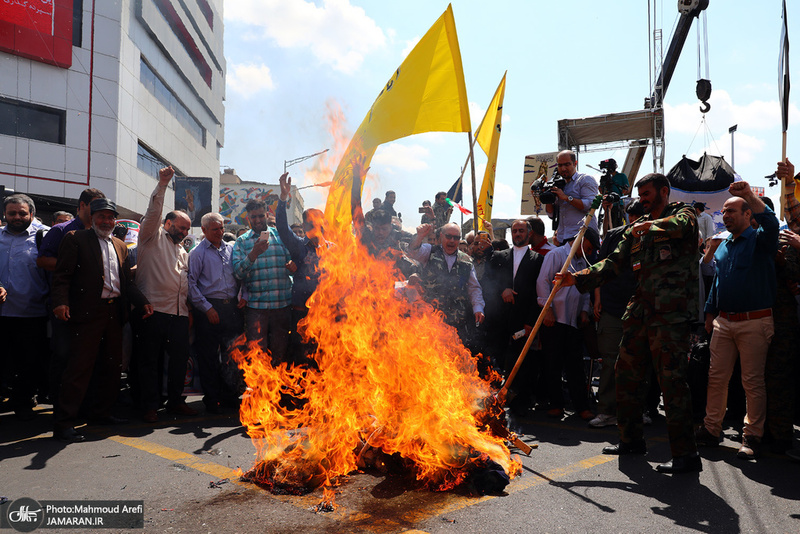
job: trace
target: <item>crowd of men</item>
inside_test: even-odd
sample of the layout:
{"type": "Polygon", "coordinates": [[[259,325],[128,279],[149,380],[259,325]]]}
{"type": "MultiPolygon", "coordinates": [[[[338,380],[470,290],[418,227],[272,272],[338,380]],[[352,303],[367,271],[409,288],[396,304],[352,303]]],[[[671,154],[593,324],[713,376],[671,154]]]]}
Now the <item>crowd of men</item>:
{"type": "MultiPolygon", "coordinates": [[[[792,194],[785,197],[789,230],[780,231],[774,211],[744,182],[734,182],[721,214],[727,233],[717,234],[704,218],[705,205],[669,202],[670,184],[663,174],[649,174],[634,184],[638,199],[626,204],[608,193],[628,193],[627,178],[612,169],[611,180],[599,185],[592,176],[576,172],[576,154],[565,150],[556,157],[564,188],[552,187],[555,201],[546,208],[559,216],[556,237],[549,240],[539,217],[513,221],[510,244],[494,237],[488,220],[476,234],[448,221],[453,211],[442,191],[420,209],[421,222],[414,235],[403,232],[394,209],[395,193],[390,191],[365,214],[359,202],[364,170],[355,164],[352,200],[354,232],[370,255],[393,263],[399,278],[436,309],[478,359],[479,369],[489,378],[491,368],[507,376],[538,321],[542,325],[512,386],[507,406],[519,416],[537,408],[559,421],[569,410],[593,427],[618,425],[620,442],[602,449],[605,454],[645,454],[644,425],[656,418],[662,398],[673,459],[656,469],[669,474],[702,470],[697,446],[717,446],[721,440],[729,385],[738,359],[746,402],[740,459],[758,458],[764,446],[792,456],[797,367],[798,305],[800,269],[800,206],[792,194]],[[702,392],[689,389],[689,355],[699,327],[710,340],[710,361],[702,392]],[[602,240],[594,218],[585,218],[600,191],[608,214],[602,240]],[[584,356],[602,359],[596,400],[584,356]],[[692,394],[707,398],[702,421],[693,418],[692,394]]],[[[175,172],[161,169],[140,229],[135,262],[125,243],[114,235],[117,207],[96,188],[81,193],[76,217],[54,225],[41,239],[32,199],[20,194],[5,197],[0,246],[0,330],[7,342],[0,379],[10,392],[10,405],[20,419],[32,419],[35,397],[49,397],[54,407],[54,438],[71,443],[85,440],[75,427],[84,418],[100,424],[124,424],[115,409],[122,373],[127,373],[133,399],[143,422],[157,423],[161,409],[180,416],[197,415],[183,395],[191,346],[196,356],[206,412],[217,413],[238,407],[242,377],[227,355],[236,339],[258,343],[274,364],[312,365],[313,342],[297,334],[320,277],[320,255],[334,244],[327,240],[321,210],[305,210],[302,225],[290,227],[286,213],[292,182],[286,173],[280,177],[280,200],[273,217],[263,201],[250,200],[245,208],[249,229],[228,241],[221,214],[207,213],[200,222],[204,239],[187,251],[183,245],[192,225],[187,213],[177,210],[164,214],[164,197],[175,172]],[[124,338],[128,323],[133,336],[132,356],[125,355],[124,338]]],[[[778,176],[790,182],[795,170],[789,161],[778,164],[778,176]]],[[[298,399],[286,397],[284,406],[290,410],[298,399]]]]}

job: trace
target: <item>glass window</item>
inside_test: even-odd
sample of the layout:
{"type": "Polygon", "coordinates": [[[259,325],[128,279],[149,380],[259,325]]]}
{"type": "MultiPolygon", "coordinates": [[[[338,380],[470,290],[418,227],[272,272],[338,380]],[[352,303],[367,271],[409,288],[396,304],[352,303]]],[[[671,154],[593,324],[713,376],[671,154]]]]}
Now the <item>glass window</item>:
{"type": "Polygon", "coordinates": [[[140,79],[142,83],[184,128],[204,147],[206,146],[206,134],[205,130],[174,93],[161,79],[142,56],[140,59],[140,79]]]}
{"type": "Polygon", "coordinates": [[[6,98],[0,97],[0,134],[19,137],[60,144],[65,144],[65,126],[66,118],[65,111],[6,98]]]}
{"type": "MultiPolygon", "coordinates": [[[[171,165],[160,156],[139,142],[137,154],[137,167],[150,176],[157,177],[160,169],[171,165]]],[[[176,176],[185,176],[182,172],[173,165],[173,168],[176,176]]]]}
{"type": "Polygon", "coordinates": [[[82,47],[82,32],[83,10],[83,0],[73,0],[73,13],[72,36],[72,40],[73,46],[82,47]]]}

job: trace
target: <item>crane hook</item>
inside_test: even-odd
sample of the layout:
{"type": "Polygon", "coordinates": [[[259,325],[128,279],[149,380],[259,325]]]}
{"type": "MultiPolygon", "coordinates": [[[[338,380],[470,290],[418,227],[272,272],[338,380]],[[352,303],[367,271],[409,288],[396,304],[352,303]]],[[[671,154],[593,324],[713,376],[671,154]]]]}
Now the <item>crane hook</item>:
{"type": "Polygon", "coordinates": [[[706,79],[698,79],[696,87],[696,95],[702,103],[700,109],[702,113],[706,113],[710,110],[711,106],[707,101],[711,95],[712,89],[710,80],[706,79]]]}

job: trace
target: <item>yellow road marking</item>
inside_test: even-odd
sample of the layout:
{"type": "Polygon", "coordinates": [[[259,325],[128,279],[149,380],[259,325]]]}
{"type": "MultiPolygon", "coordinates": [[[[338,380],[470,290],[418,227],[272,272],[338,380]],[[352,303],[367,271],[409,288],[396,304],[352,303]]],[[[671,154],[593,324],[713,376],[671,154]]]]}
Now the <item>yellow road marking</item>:
{"type": "MultiPolygon", "coordinates": [[[[201,458],[196,455],[161,445],[139,438],[114,435],[106,438],[212,476],[218,479],[229,478],[231,483],[248,488],[255,488],[254,484],[240,480],[240,471],[201,458]]],[[[597,455],[564,467],[555,468],[539,474],[530,473],[526,476],[517,478],[507,489],[509,495],[523,491],[540,484],[546,483],[616,460],[618,456],[606,455],[597,455]]],[[[498,498],[498,496],[486,496],[477,498],[452,495],[451,501],[429,509],[409,510],[403,519],[408,522],[419,522],[448,513],[454,512],[471,506],[498,498]]],[[[272,499],[307,510],[319,502],[319,496],[316,492],[303,496],[275,495],[265,492],[272,499]]],[[[336,519],[350,522],[365,520],[363,512],[344,513],[340,507],[340,512],[332,514],[336,519]]]]}
{"type": "Polygon", "coordinates": [[[160,457],[220,479],[229,478],[231,482],[239,485],[251,487],[251,485],[240,481],[238,477],[242,474],[238,470],[229,468],[216,463],[205,460],[194,454],[186,453],[182,451],[161,445],[139,438],[114,435],[107,438],[114,441],[160,457]]]}
{"type": "MultiPolygon", "coordinates": [[[[615,460],[618,456],[598,455],[567,466],[553,469],[540,474],[531,474],[526,477],[521,477],[512,482],[506,490],[509,495],[522,491],[543,483],[547,483],[553,480],[563,478],[575,473],[615,460]]],[[[498,498],[500,496],[486,496],[479,498],[454,497],[454,500],[431,510],[420,510],[410,511],[407,517],[409,521],[423,521],[447,513],[451,513],[471,506],[498,498]]]]}

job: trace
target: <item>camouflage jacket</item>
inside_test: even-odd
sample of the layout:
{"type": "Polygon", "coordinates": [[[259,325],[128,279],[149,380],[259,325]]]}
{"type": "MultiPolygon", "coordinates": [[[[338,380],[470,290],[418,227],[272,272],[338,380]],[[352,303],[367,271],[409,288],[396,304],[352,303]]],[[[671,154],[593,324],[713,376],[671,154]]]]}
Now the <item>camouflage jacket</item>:
{"type": "MultiPolygon", "coordinates": [[[[620,273],[623,266],[630,266],[638,283],[622,319],[636,318],[651,326],[656,326],[686,322],[696,320],[699,308],[698,266],[699,261],[697,216],[692,207],[678,202],[667,204],[660,219],[653,220],[653,224],[644,236],[634,237],[631,228],[626,229],[618,246],[607,258],[575,275],[576,287],[582,292],[586,292],[611,280],[620,273]]],[[[650,214],[639,219],[637,223],[651,220],[650,214]]]]}
{"type": "Polygon", "coordinates": [[[781,259],[776,261],[777,290],[775,303],[773,307],[773,315],[776,327],[783,325],[796,327],[800,322],[798,316],[797,302],[794,295],[791,290],[791,286],[800,281],[800,253],[789,245],[784,251],[781,259]]]}
{"type": "Polygon", "coordinates": [[[473,317],[473,309],[468,292],[467,284],[472,270],[472,263],[469,256],[458,250],[457,260],[449,272],[442,247],[438,245],[432,248],[430,256],[421,273],[424,290],[424,298],[436,308],[444,313],[446,322],[452,326],[457,327],[463,326],[473,317]]]}

